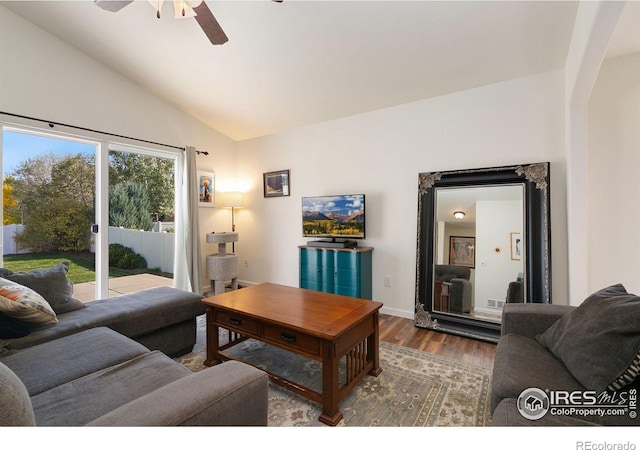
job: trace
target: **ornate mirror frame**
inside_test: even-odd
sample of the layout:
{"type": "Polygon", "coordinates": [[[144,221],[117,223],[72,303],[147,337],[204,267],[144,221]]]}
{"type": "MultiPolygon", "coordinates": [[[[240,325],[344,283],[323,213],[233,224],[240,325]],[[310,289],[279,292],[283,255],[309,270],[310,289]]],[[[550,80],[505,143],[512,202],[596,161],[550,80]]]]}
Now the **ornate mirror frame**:
{"type": "Polygon", "coordinates": [[[418,224],[416,274],[415,326],[496,342],[500,335],[501,324],[472,318],[433,311],[434,263],[434,252],[436,233],[436,187],[464,187],[521,184],[524,190],[524,229],[525,257],[524,266],[525,302],[551,303],[551,263],[549,185],[549,162],[500,167],[467,170],[419,173],[418,190],[418,224]]]}

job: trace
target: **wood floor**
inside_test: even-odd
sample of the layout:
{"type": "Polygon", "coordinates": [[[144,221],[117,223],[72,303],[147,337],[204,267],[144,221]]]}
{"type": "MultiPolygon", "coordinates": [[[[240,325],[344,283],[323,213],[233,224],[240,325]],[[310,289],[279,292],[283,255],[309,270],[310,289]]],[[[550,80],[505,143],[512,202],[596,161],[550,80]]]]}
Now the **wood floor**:
{"type": "Polygon", "coordinates": [[[389,315],[381,314],[379,324],[380,340],[395,344],[404,346],[450,358],[466,363],[478,366],[492,370],[495,352],[495,344],[454,335],[415,327],[413,320],[389,315]]]}

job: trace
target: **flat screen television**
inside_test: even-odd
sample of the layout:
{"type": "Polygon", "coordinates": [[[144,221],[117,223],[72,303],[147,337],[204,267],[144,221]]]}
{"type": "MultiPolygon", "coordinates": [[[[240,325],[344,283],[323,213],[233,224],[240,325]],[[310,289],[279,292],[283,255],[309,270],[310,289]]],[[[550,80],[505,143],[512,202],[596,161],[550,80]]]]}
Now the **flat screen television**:
{"type": "Polygon", "coordinates": [[[339,238],[356,239],[365,239],[365,194],[352,194],[350,195],[342,195],[311,197],[302,197],[302,224],[304,237],[330,238],[334,240],[339,238]]]}

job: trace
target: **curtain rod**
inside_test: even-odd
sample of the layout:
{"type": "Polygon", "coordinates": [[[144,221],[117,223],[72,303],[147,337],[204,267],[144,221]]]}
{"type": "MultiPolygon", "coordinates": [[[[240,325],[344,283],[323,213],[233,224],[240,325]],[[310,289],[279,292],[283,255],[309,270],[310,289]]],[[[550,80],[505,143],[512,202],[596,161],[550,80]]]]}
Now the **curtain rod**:
{"type": "MultiPolygon", "coordinates": [[[[179,149],[185,151],[187,148],[141,139],[127,136],[78,126],[61,123],[53,121],[47,120],[11,113],[0,111],[0,114],[25,119],[46,123],[52,128],[57,125],[84,131],[115,137],[122,138],[139,142],[167,147],[170,148],[179,149]]],[[[197,154],[201,154],[208,155],[208,152],[204,151],[196,151],[197,154]]]]}

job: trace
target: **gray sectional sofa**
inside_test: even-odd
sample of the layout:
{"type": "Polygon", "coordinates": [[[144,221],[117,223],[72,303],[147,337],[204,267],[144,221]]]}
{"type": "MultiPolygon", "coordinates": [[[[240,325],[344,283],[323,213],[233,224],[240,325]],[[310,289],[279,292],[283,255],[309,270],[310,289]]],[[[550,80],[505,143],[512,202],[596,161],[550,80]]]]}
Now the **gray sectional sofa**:
{"type": "MultiPolygon", "coordinates": [[[[55,322],[38,326],[23,336],[0,339],[0,425],[76,426],[229,425],[266,425],[268,376],[264,372],[245,364],[231,361],[193,373],[171,358],[191,351],[196,341],[196,317],[204,313],[202,296],[169,287],[158,287],[118,297],[81,304],[71,297],[72,287],[66,280],[66,269],[58,267],[32,276],[5,272],[0,280],[5,287],[14,288],[5,279],[28,286],[48,300],[56,311],[55,322]]],[[[3,317],[4,331],[10,334],[13,317],[3,317]]],[[[2,291],[5,296],[11,291],[2,291]]]]}
{"type": "Polygon", "coordinates": [[[497,345],[492,379],[491,408],[493,426],[531,426],[640,425],[637,415],[637,395],[640,388],[640,298],[626,292],[623,286],[618,284],[594,293],[578,307],[560,305],[521,303],[505,304],[503,311],[502,335],[497,345]],[[574,393],[571,400],[558,396],[555,401],[552,394],[565,393],[574,393]],[[531,398],[520,394],[533,388],[538,390],[531,398]],[[526,404],[542,398],[539,409],[532,402],[530,409],[526,404]],[[549,402],[544,411],[544,395],[549,402]]]}
{"type": "Polygon", "coordinates": [[[267,390],[268,378],[266,373],[242,363],[231,361],[193,373],[161,352],[151,351],[142,345],[106,327],[99,327],[86,330],[24,349],[0,359],[0,426],[170,426],[179,425],[264,426],[267,420],[267,390]]]}

